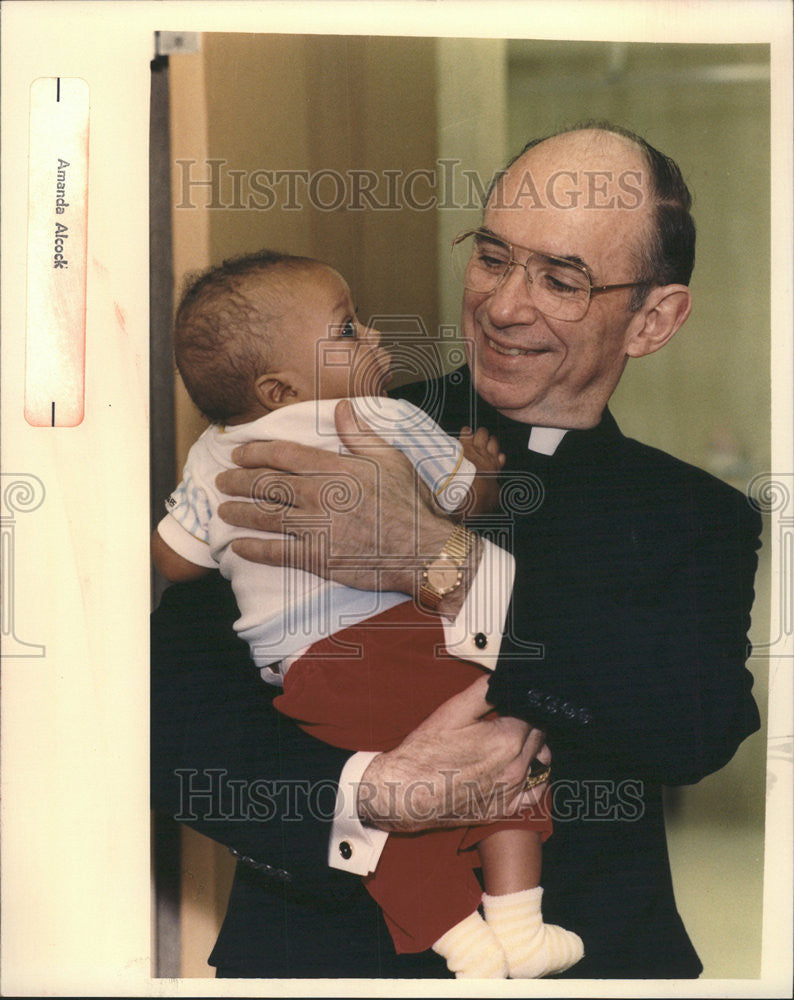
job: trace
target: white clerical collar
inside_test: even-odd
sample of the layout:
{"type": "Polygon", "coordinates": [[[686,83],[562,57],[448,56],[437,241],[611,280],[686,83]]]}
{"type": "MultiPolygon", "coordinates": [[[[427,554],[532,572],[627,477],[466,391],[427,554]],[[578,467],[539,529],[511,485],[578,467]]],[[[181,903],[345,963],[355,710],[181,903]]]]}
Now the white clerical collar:
{"type": "Polygon", "coordinates": [[[531,429],[528,444],[528,450],[549,456],[554,454],[560,442],[567,432],[567,429],[562,429],[549,427],[533,426],[531,429]]]}

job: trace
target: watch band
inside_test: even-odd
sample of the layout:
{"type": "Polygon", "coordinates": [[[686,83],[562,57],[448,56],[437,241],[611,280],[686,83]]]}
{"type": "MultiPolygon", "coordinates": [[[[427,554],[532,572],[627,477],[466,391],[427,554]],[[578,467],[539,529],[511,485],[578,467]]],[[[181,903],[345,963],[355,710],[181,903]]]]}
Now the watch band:
{"type": "Polygon", "coordinates": [[[428,562],[423,569],[419,592],[419,601],[427,610],[436,611],[443,598],[456,590],[462,582],[465,563],[473,543],[474,535],[462,524],[457,524],[438,555],[428,562]],[[430,581],[429,575],[433,568],[453,568],[457,570],[455,581],[447,587],[439,588],[430,581]],[[439,567],[439,563],[449,563],[449,567],[439,567]]]}

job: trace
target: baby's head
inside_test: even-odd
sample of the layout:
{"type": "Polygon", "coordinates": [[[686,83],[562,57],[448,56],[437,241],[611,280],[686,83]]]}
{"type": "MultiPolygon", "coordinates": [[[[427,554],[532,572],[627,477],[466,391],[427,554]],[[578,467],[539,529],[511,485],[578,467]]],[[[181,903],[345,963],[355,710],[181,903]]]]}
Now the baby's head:
{"type": "Polygon", "coordinates": [[[383,394],[389,368],[389,356],[379,345],[380,333],[359,323],[348,285],[337,271],[319,261],[265,250],[224,262],[195,279],[183,295],[175,320],[174,345],[177,366],[192,400],[210,421],[228,424],[247,422],[285,405],[310,399],[383,394]]]}

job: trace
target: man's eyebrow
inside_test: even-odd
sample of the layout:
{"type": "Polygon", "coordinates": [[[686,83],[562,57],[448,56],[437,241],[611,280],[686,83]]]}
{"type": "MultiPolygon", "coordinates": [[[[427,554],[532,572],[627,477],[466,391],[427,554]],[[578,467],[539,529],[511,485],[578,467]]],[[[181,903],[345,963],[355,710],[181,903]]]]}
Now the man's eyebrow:
{"type": "MultiPolygon", "coordinates": [[[[541,250],[535,250],[534,252],[542,254],[546,256],[569,262],[582,268],[587,272],[588,276],[592,277],[591,269],[584,259],[575,254],[550,254],[541,250]]],[[[492,237],[494,240],[511,245],[509,240],[504,237],[497,234],[486,226],[481,226],[478,231],[485,236],[492,237]]],[[[530,249],[532,248],[520,247],[523,249],[530,249]]]]}

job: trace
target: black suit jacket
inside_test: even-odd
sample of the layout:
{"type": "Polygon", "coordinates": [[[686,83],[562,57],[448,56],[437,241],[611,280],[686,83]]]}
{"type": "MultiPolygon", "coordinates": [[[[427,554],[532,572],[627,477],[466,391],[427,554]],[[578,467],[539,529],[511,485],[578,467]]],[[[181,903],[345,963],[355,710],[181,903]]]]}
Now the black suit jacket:
{"type": "MultiPolygon", "coordinates": [[[[760,519],[737,491],[692,467],[622,436],[607,411],[596,429],[568,432],[552,458],[527,453],[528,426],[507,420],[476,397],[465,370],[401,391],[454,433],[464,424],[489,427],[508,456],[500,511],[477,522],[476,529],[513,549],[517,570],[507,629],[488,695],[499,710],[545,726],[553,753],[555,832],[544,848],[544,918],[580,932],[585,942],[586,958],[566,974],[572,977],[692,977],[702,970],[675,908],[662,816],[661,785],[692,782],[724,765],[759,722],[745,661],[760,519]]],[[[153,702],[173,725],[155,715],[153,760],[155,801],[172,813],[185,779],[174,772],[224,770],[246,787],[273,775],[284,784],[323,780],[330,792],[345,755],[311,741],[270,708],[268,695],[229,628],[237,612],[221,580],[170,590],[154,619],[155,681],[153,702]],[[175,672],[182,670],[192,715],[168,697],[175,672]],[[198,632],[179,623],[191,612],[198,632]]],[[[291,825],[278,805],[267,819],[229,818],[229,812],[182,818],[246,856],[213,960],[232,975],[433,976],[446,974],[434,955],[395,959],[380,919],[356,879],[325,868],[327,825],[311,807],[291,825]],[[251,939],[272,944],[256,952],[251,939]]]]}
{"type": "Polygon", "coordinates": [[[516,560],[516,580],[499,664],[490,681],[489,697],[500,712],[525,718],[546,729],[553,756],[554,833],[544,848],[544,918],[579,932],[585,941],[586,958],[569,972],[570,977],[682,977],[696,975],[702,970],[677,913],[672,890],[662,812],[661,786],[691,783],[722,767],[760,723],[745,663],[750,650],[747,638],[761,524],[759,515],[738,491],[698,469],[622,435],[608,410],[594,429],[568,431],[551,458],[527,450],[529,426],[506,419],[476,397],[465,369],[429,386],[410,386],[404,391],[452,433],[464,424],[491,429],[508,456],[500,514],[482,519],[482,532],[508,541],[516,560]]]}

